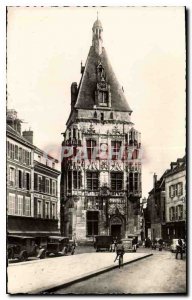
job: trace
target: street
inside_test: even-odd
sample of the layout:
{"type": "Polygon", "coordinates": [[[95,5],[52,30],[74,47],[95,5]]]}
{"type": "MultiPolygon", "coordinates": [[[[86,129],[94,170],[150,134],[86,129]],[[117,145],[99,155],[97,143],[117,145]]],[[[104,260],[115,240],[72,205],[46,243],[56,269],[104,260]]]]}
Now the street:
{"type": "Polygon", "coordinates": [[[65,288],[57,290],[54,294],[124,294],[136,294],[159,293],[186,293],[186,260],[175,259],[175,255],[169,251],[163,251],[161,252],[149,249],[139,248],[137,252],[150,252],[154,254],[152,256],[125,266],[121,269],[116,269],[81,282],[77,283],[65,288]]]}

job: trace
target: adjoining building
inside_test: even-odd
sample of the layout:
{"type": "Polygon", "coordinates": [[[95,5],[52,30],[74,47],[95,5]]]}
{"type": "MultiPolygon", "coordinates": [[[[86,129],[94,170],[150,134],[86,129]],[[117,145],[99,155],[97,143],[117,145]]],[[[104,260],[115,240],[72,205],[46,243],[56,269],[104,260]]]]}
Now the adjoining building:
{"type": "Polygon", "coordinates": [[[186,161],[185,156],[183,158],[179,158],[176,162],[172,162],[170,169],[166,175],[165,180],[166,204],[166,223],[165,230],[167,239],[178,238],[186,238],[186,161]]]}
{"type": "Polygon", "coordinates": [[[36,147],[34,155],[34,216],[38,221],[40,225],[40,232],[46,234],[58,234],[58,212],[57,214],[58,208],[58,177],[60,173],[55,167],[58,162],[59,161],[55,159],[41,150],[36,147]]]}
{"type": "Polygon", "coordinates": [[[186,238],[186,161],[184,156],[183,158],[179,158],[176,162],[171,162],[170,169],[166,170],[159,180],[157,180],[157,175],[153,175],[154,182],[153,189],[149,193],[147,201],[147,206],[144,210],[145,228],[145,235],[152,240],[157,239],[162,239],[168,242],[174,238],[186,238]]]}
{"type": "Polygon", "coordinates": [[[146,224],[147,220],[145,212],[146,212],[147,204],[147,198],[143,198],[142,200],[141,198],[140,205],[140,223],[141,237],[141,241],[144,241],[147,235],[146,232],[146,224]]]}
{"type": "Polygon", "coordinates": [[[8,109],[7,112],[7,230],[8,234],[26,235],[59,234],[58,225],[58,218],[55,212],[58,200],[57,187],[59,171],[55,170],[55,167],[41,164],[42,171],[38,165],[38,162],[34,159],[37,153],[43,157],[47,162],[50,161],[54,164],[58,164],[57,160],[49,156],[33,145],[33,134],[32,130],[21,132],[21,125],[22,121],[17,117],[17,111],[8,109]],[[37,216],[37,195],[34,189],[35,177],[38,172],[42,174],[46,174],[46,177],[55,181],[54,185],[52,182],[52,189],[45,191],[43,186],[42,190],[36,192],[42,194],[38,197],[42,199],[42,215],[37,216]],[[50,210],[49,214],[46,214],[46,202],[50,202],[50,210]],[[55,207],[52,209],[52,203],[55,203],[55,207]]]}
{"type": "Polygon", "coordinates": [[[140,215],[141,179],[141,168],[140,151],[141,147],[140,134],[137,130],[135,130],[131,121],[131,115],[132,111],[127,102],[122,88],[118,82],[110,63],[103,45],[103,30],[101,22],[97,19],[94,24],[92,30],[92,42],[85,66],[81,66],[81,77],[79,85],[72,83],[71,88],[71,112],[68,119],[66,131],[63,133],[64,139],[62,146],[62,150],[63,158],[62,163],[61,186],[61,233],[81,241],[92,241],[94,235],[109,234],[124,237],[131,233],[140,237],[140,215]]]}
{"type": "Polygon", "coordinates": [[[151,226],[147,228],[147,237],[148,237],[152,240],[157,240],[165,238],[165,235],[163,231],[164,226],[166,221],[165,216],[165,209],[166,211],[165,204],[166,206],[165,199],[165,177],[167,173],[167,171],[165,171],[165,172],[158,181],[156,176],[158,175],[154,174],[153,179],[153,188],[149,193],[149,195],[147,200],[148,220],[149,224],[145,224],[151,226]]]}

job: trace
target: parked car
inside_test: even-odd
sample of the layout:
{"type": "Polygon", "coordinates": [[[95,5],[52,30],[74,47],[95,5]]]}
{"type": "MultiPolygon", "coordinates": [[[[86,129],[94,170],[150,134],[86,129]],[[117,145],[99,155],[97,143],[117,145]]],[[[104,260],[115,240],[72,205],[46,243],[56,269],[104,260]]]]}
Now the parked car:
{"type": "Polygon", "coordinates": [[[133,239],[133,245],[137,245],[136,246],[137,249],[139,247],[138,236],[133,234],[128,234],[127,238],[129,238],[133,239]]]}
{"type": "Polygon", "coordinates": [[[39,253],[39,251],[36,242],[35,237],[23,236],[12,235],[8,235],[7,239],[8,245],[8,259],[17,259],[20,261],[25,261],[27,260],[29,256],[33,256],[37,257],[39,253]]]}
{"type": "Polygon", "coordinates": [[[73,251],[68,237],[58,236],[49,236],[48,238],[47,245],[47,249],[46,251],[47,255],[52,254],[59,255],[57,254],[63,255],[67,255],[67,253],[71,252],[71,254],[74,254],[74,248],[73,251]]]}
{"type": "Polygon", "coordinates": [[[113,237],[112,236],[104,235],[97,235],[99,236],[95,236],[94,248],[96,249],[96,252],[100,251],[102,249],[106,249],[104,250],[110,251],[113,241],[113,237]]]}
{"type": "Polygon", "coordinates": [[[36,236],[35,239],[39,252],[37,256],[37,257],[41,259],[46,257],[47,246],[48,240],[48,236],[36,236]]]}
{"type": "MultiPolygon", "coordinates": [[[[171,252],[174,252],[172,253],[176,252],[176,247],[178,243],[178,239],[172,239],[170,247],[171,252]]],[[[185,252],[185,244],[184,239],[182,239],[183,245],[183,252],[185,252]]]]}
{"type": "Polygon", "coordinates": [[[127,239],[122,239],[122,243],[124,247],[124,251],[127,252],[136,252],[137,249],[136,244],[133,243],[133,239],[131,238],[125,238],[127,239]]]}

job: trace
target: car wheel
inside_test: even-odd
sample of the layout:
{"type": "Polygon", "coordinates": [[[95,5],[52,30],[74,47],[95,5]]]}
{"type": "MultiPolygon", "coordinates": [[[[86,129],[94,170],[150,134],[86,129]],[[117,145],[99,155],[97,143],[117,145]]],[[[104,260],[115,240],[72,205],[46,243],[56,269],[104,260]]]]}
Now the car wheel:
{"type": "Polygon", "coordinates": [[[41,258],[39,259],[44,259],[46,256],[46,251],[44,249],[40,249],[39,252],[38,256],[37,257],[41,258]]]}
{"type": "Polygon", "coordinates": [[[27,253],[26,252],[22,252],[20,255],[19,260],[22,262],[27,260],[27,253]]]}
{"type": "Polygon", "coordinates": [[[14,255],[13,250],[14,249],[10,248],[8,250],[8,259],[12,259],[14,255]]]}

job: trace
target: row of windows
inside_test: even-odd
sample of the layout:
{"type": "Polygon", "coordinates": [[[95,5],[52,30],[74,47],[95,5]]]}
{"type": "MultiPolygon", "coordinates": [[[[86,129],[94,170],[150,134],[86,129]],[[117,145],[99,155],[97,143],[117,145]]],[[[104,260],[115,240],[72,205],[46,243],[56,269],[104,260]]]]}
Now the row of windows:
{"type": "Polygon", "coordinates": [[[169,220],[171,221],[178,220],[182,220],[183,218],[183,205],[179,205],[175,207],[170,207],[169,210],[169,220]]]}
{"type": "MultiPolygon", "coordinates": [[[[106,155],[112,159],[112,160],[116,160],[124,158],[125,159],[129,158],[128,157],[128,155],[127,148],[123,149],[121,149],[122,145],[122,141],[118,141],[114,140],[116,141],[111,141],[111,150],[110,148],[111,153],[108,153],[109,149],[107,144],[103,145],[106,147],[106,155]]],[[[95,157],[95,150],[97,146],[97,144],[96,140],[90,139],[88,140],[86,140],[87,154],[88,159],[96,158],[95,157]]],[[[132,159],[137,159],[139,155],[139,152],[136,148],[132,153],[132,159]]]]}
{"type": "Polygon", "coordinates": [[[55,202],[45,201],[45,202],[39,199],[37,201],[37,217],[39,218],[56,219],[57,217],[57,204],[55,202]]]}
{"type": "MultiPolygon", "coordinates": [[[[100,103],[107,103],[108,99],[108,94],[106,93],[100,94],[101,98],[100,99],[100,103]]],[[[104,113],[100,113],[100,119],[103,121],[105,117],[104,113]]],[[[98,115],[96,111],[95,111],[93,115],[93,116],[96,120],[98,117],[98,115]]],[[[113,112],[111,112],[109,118],[109,119],[113,120],[114,118],[113,112]]]]}
{"type": "Polygon", "coordinates": [[[169,186],[169,197],[172,198],[176,196],[180,196],[183,195],[183,184],[184,183],[180,182],[179,183],[169,186]]]}
{"type": "MultiPolygon", "coordinates": [[[[69,171],[67,177],[67,182],[68,190],[79,189],[82,187],[82,177],[81,172],[75,171],[69,171]]],[[[87,173],[86,171],[86,177],[87,189],[91,191],[95,191],[98,190],[99,186],[99,173],[97,172],[92,172],[88,171],[87,173]]],[[[111,179],[111,190],[114,191],[121,191],[123,188],[123,183],[124,177],[122,172],[112,172],[110,173],[111,179]]],[[[140,184],[139,175],[138,173],[130,173],[129,176],[129,187],[128,187],[130,192],[138,191],[139,189],[140,184]]]]}
{"type": "Polygon", "coordinates": [[[25,197],[21,195],[9,194],[8,201],[8,214],[11,215],[27,216],[31,216],[31,201],[30,197],[25,197]]]}
{"type": "Polygon", "coordinates": [[[22,170],[15,169],[14,167],[9,167],[8,174],[8,182],[9,186],[21,188],[26,188],[24,189],[30,190],[31,186],[30,177],[30,173],[26,172],[22,170]]]}
{"type": "Polygon", "coordinates": [[[27,166],[31,165],[31,152],[30,152],[7,141],[7,153],[8,157],[14,160],[20,161],[19,162],[27,165],[27,166]]]}
{"type": "Polygon", "coordinates": [[[54,196],[58,195],[57,194],[57,188],[56,181],[49,178],[47,178],[44,176],[38,175],[36,172],[34,175],[34,190],[40,192],[53,195],[54,196]]]}

